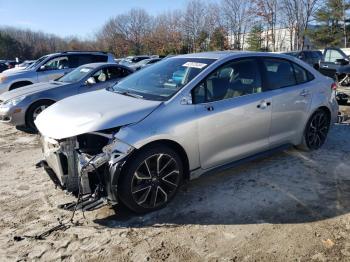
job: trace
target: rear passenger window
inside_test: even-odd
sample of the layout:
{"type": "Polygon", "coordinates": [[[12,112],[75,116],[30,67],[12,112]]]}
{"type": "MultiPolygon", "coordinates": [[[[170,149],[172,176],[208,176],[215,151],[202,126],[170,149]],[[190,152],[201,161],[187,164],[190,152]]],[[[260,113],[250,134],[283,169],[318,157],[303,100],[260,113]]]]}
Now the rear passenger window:
{"type": "Polygon", "coordinates": [[[200,103],[217,101],[262,92],[262,88],[260,74],[256,59],[245,59],[232,62],[223,66],[212,73],[198,86],[192,91],[192,96],[195,103],[200,103]]]}
{"type": "Polygon", "coordinates": [[[123,68],[119,67],[109,67],[105,70],[107,70],[108,79],[110,80],[124,77],[128,75],[129,75],[129,71],[123,68]]]}
{"type": "Polygon", "coordinates": [[[91,63],[103,62],[107,62],[108,58],[106,55],[91,55],[91,63]]]}
{"type": "Polygon", "coordinates": [[[286,60],[277,59],[271,58],[264,58],[263,61],[264,68],[266,80],[267,82],[266,84],[268,88],[272,90],[290,86],[296,85],[296,81],[293,68],[290,62],[286,60]]]}
{"type": "Polygon", "coordinates": [[[293,62],[294,72],[295,70],[295,75],[297,83],[297,84],[301,84],[312,80],[314,79],[314,76],[309,72],[300,66],[294,63],[293,62]]]}
{"type": "Polygon", "coordinates": [[[106,62],[107,60],[107,56],[101,55],[83,54],[79,54],[73,55],[73,54],[69,56],[70,68],[75,68],[86,64],[100,62],[106,62]]]}

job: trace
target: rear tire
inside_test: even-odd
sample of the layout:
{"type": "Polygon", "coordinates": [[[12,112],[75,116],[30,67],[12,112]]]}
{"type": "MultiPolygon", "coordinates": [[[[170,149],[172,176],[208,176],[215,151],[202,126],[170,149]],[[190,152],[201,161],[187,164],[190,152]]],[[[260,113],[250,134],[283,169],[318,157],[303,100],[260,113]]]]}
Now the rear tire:
{"type": "Polygon", "coordinates": [[[319,149],[325,143],[328,133],[330,126],[330,116],[326,111],[322,109],[318,109],[317,111],[312,114],[305,127],[303,135],[303,139],[302,144],[298,145],[298,148],[306,151],[310,151],[319,149]]]}
{"type": "Polygon", "coordinates": [[[36,132],[37,132],[37,129],[34,122],[37,116],[44,110],[53,104],[54,104],[54,101],[46,100],[42,100],[44,101],[39,101],[31,105],[27,111],[26,116],[26,127],[30,129],[31,131],[36,132]]]}
{"type": "Polygon", "coordinates": [[[121,202],[129,209],[137,213],[144,213],[153,211],[164,207],[172,200],[181,184],[183,176],[183,164],[180,157],[178,155],[174,150],[166,146],[160,145],[156,145],[144,149],[139,152],[127,162],[122,171],[118,185],[118,195],[121,202]]]}

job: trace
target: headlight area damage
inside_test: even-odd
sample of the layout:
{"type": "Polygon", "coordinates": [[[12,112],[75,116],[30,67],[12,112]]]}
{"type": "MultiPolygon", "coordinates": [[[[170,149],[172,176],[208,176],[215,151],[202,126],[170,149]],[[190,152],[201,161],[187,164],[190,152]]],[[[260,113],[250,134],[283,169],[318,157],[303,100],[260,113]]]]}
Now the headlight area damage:
{"type": "MultiPolygon", "coordinates": [[[[66,190],[76,195],[83,196],[81,203],[78,203],[80,208],[84,210],[91,210],[99,208],[103,203],[109,203],[113,205],[118,203],[117,190],[117,185],[118,179],[122,166],[134,150],[133,147],[115,138],[116,129],[111,132],[95,132],[79,135],[75,137],[59,140],[55,140],[42,136],[41,139],[45,161],[38,162],[37,167],[43,167],[55,185],[61,189],[66,190]]],[[[66,209],[71,209],[75,208],[76,203],[60,206],[66,209]]]]}

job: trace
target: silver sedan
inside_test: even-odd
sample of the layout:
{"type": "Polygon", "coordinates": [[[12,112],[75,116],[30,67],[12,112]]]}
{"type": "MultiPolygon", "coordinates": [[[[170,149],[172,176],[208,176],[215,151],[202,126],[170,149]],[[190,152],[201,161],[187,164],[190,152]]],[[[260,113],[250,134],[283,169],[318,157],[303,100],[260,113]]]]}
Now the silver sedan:
{"type": "Polygon", "coordinates": [[[58,79],[50,82],[33,84],[6,92],[0,95],[0,122],[16,126],[23,126],[36,131],[34,121],[39,114],[48,107],[58,101],[69,96],[94,91],[108,87],[133,72],[126,67],[112,63],[92,63],[80,67],[58,79]]]}
{"type": "Polygon", "coordinates": [[[45,159],[42,164],[58,186],[74,191],[80,188],[83,194],[96,192],[113,204],[121,202],[135,212],[148,212],[165,206],[174,196],[183,181],[195,178],[203,174],[227,168],[254,157],[292,145],[308,150],[317,150],[325,143],[330,125],[336,121],[338,109],[334,90],[336,86],[331,79],[324,76],[308,65],[296,58],[278,54],[246,52],[209,52],[172,57],[137,72],[124,79],[110,89],[93,92],[64,99],[40,114],[35,122],[42,136],[45,159]]]}

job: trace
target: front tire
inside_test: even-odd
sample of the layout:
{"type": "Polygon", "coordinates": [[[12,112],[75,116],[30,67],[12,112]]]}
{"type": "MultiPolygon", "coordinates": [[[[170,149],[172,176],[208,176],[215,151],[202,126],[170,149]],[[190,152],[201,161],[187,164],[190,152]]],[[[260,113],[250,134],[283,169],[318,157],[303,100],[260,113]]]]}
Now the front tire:
{"type": "Polygon", "coordinates": [[[119,198],[124,205],[136,213],[144,213],[156,210],[164,207],[173,199],[182,181],[184,171],[181,159],[175,151],[168,147],[161,145],[156,145],[140,151],[126,163],[121,174],[118,189],[119,198]]]}
{"type": "Polygon", "coordinates": [[[322,109],[318,109],[310,118],[305,128],[303,136],[303,141],[301,145],[299,145],[299,148],[305,150],[309,151],[316,150],[322,147],[326,140],[330,126],[330,117],[328,113],[324,110],[322,109]]]}
{"type": "Polygon", "coordinates": [[[50,106],[54,103],[53,101],[45,100],[43,101],[39,101],[31,105],[28,110],[26,114],[26,127],[30,129],[31,131],[36,132],[37,132],[37,129],[34,122],[38,115],[44,110],[50,106]]]}

